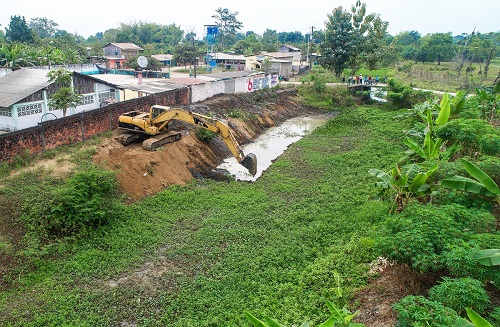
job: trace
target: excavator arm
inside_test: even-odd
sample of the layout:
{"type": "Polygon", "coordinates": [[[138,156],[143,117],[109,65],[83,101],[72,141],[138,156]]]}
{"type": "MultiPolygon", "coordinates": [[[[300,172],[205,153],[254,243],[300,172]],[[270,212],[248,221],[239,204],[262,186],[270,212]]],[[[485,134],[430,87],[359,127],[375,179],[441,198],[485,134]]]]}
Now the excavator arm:
{"type": "MultiPolygon", "coordinates": [[[[139,114],[135,115],[131,114],[125,114],[119,117],[119,125],[123,128],[141,132],[149,135],[154,136],[166,131],[168,124],[173,120],[177,120],[181,121],[204,128],[218,134],[227,146],[239,163],[249,170],[252,175],[256,175],[257,165],[257,160],[255,154],[250,154],[245,156],[238,143],[234,137],[230,129],[223,121],[206,116],[181,109],[177,109],[163,106],[156,105],[150,108],[149,114],[139,114]]],[[[147,148],[154,149],[154,140],[152,140],[147,148]]]]}

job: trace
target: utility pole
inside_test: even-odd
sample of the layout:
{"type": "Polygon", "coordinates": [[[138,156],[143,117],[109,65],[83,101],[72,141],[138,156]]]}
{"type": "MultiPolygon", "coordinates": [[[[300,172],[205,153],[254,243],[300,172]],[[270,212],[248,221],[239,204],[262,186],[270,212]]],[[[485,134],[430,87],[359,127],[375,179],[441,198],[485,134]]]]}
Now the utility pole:
{"type": "Polygon", "coordinates": [[[308,42],[308,49],[307,54],[306,63],[309,67],[310,64],[312,65],[312,63],[310,63],[310,47],[312,46],[310,45],[312,37],[313,37],[314,30],[314,26],[311,26],[311,34],[309,35],[308,42]]]}

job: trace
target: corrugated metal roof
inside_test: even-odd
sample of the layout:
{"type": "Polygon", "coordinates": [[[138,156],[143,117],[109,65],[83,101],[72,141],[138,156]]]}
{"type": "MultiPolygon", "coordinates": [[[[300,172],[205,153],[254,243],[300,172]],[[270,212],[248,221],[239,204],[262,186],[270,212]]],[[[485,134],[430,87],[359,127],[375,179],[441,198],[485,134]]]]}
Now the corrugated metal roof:
{"type": "Polygon", "coordinates": [[[231,72],[225,72],[215,73],[204,75],[203,76],[209,77],[214,79],[215,80],[221,80],[250,76],[255,75],[260,73],[261,72],[249,71],[235,71],[231,72]]]}
{"type": "Polygon", "coordinates": [[[160,61],[171,60],[173,59],[173,55],[169,54],[157,54],[155,55],[151,55],[151,57],[156,59],[160,61]]]}
{"type": "Polygon", "coordinates": [[[14,104],[32,94],[46,87],[51,84],[48,80],[47,76],[48,70],[34,69],[21,69],[0,77],[0,107],[9,107],[14,104]]]}
{"type": "Polygon", "coordinates": [[[142,48],[133,43],[109,43],[102,47],[103,48],[111,44],[123,50],[143,50],[142,48]]]}

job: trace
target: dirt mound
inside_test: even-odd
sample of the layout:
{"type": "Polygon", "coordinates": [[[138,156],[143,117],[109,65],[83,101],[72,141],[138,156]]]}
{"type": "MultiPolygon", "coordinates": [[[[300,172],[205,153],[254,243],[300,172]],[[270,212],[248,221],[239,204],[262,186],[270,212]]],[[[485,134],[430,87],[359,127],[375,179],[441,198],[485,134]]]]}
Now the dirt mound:
{"type": "MultiPolygon", "coordinates": [[[[122,190],[134,200],[138,200],[144,197],[154,194],[171,185],[183,185],[195,178],[210,178],[221,179],[225,178],[224,174],[215,169],[223,160],[231,154],[222,141],[216,139],[207,144],[198,140],[194,132],[197,127],[173,121],[168,128],[181,131],[183,135],[180,140],[154,151],[146,151],[142,149],[141,144],[135,144],[125,147],[115,139],[122,132],[114,131],[112,138],[108,139],[99,145],[94,160],[117,172],[117,176],[122,190]]],[[[249,143],[267,128],[281,123],[290,118],[311,113],[318,113],[318,109],[308,107],[300,104],[297,100],[295,89],[275,90],[265,90],[249,94],[222,95],[211,98],[203,102],[182,107],[190,111],[226,120],[232,129],[236,139],[241,144],[249,143]]]]}

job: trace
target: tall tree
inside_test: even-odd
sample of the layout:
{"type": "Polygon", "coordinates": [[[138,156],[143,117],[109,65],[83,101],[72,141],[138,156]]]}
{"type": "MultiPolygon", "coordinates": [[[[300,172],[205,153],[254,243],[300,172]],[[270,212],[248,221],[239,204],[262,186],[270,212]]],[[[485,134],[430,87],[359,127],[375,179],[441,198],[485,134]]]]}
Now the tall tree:
{"type": "Polygon", "coordinates": [[[38,36],[40,39],[54,37],[56,32],[58,29],[58,24],[53,21],[48,19],[44,17],[35,17],[30,20],[29,24],[29,28],[35,32],[38,36]]]}
{"type": "Polygon", "coordinates": [[[227,46],[229,37],[236,35],[237,31],[241,30],[243,26],[242,22],[238,21],[236,17],[240,12],[232,12],[228,9],[219,7],[216,11],[216,14],[211,17],[217,21],[215,22],[219,28],[219,34],[221,41],[221,47],[223,51],[227,46]]]}
{"type": "Polygon", "coordinates": [[[11,20],[8,28],[6,28],[6,39],[10,42],[32,43],[34,40],[33,35],[31,30],[28,26],[24,17],[25,16],[11,16],[11,20]]]}
{"type": "Polygon", "coordinates": [[[425,62],[433,62],[437,61],[439,66],[442,61],[447,61],[451,59],[452,53],[453,48],[452,47],[453,39],[451,33],[435,33],[428,35],[424,36],[421,40],[421,46],[417,55],[418,61],[425,62]]]}
{"type": "Polygon", "coordinates": [[[188,62],[191,66],[196,64],[197,58],[198,53],[196,48],[190,43],[181,43],[176,46],[175,49],[173,57],[174,61],[178,62],[178,63],[182,62],[186,68],[188,62]]]}
{"type": "Polygon", "coordinates": [[[344,69],[349,68],[355,72],[363,63],[370,69],[374,69],[376,64],[381,60],[383,53],[382,49],[385,45],[384,38],[386,36],[388,23],[384,21],[376,14],[366,14],[366,4],[362,3],[358,0],[355,5],[351,6],[351,10],[346,10],[341,7],[334,9],[332,13],[327,16],[326,28],[320,47],[322,55],[319,63],[324,67],[333,70],[338,78],[344,69]]]}

